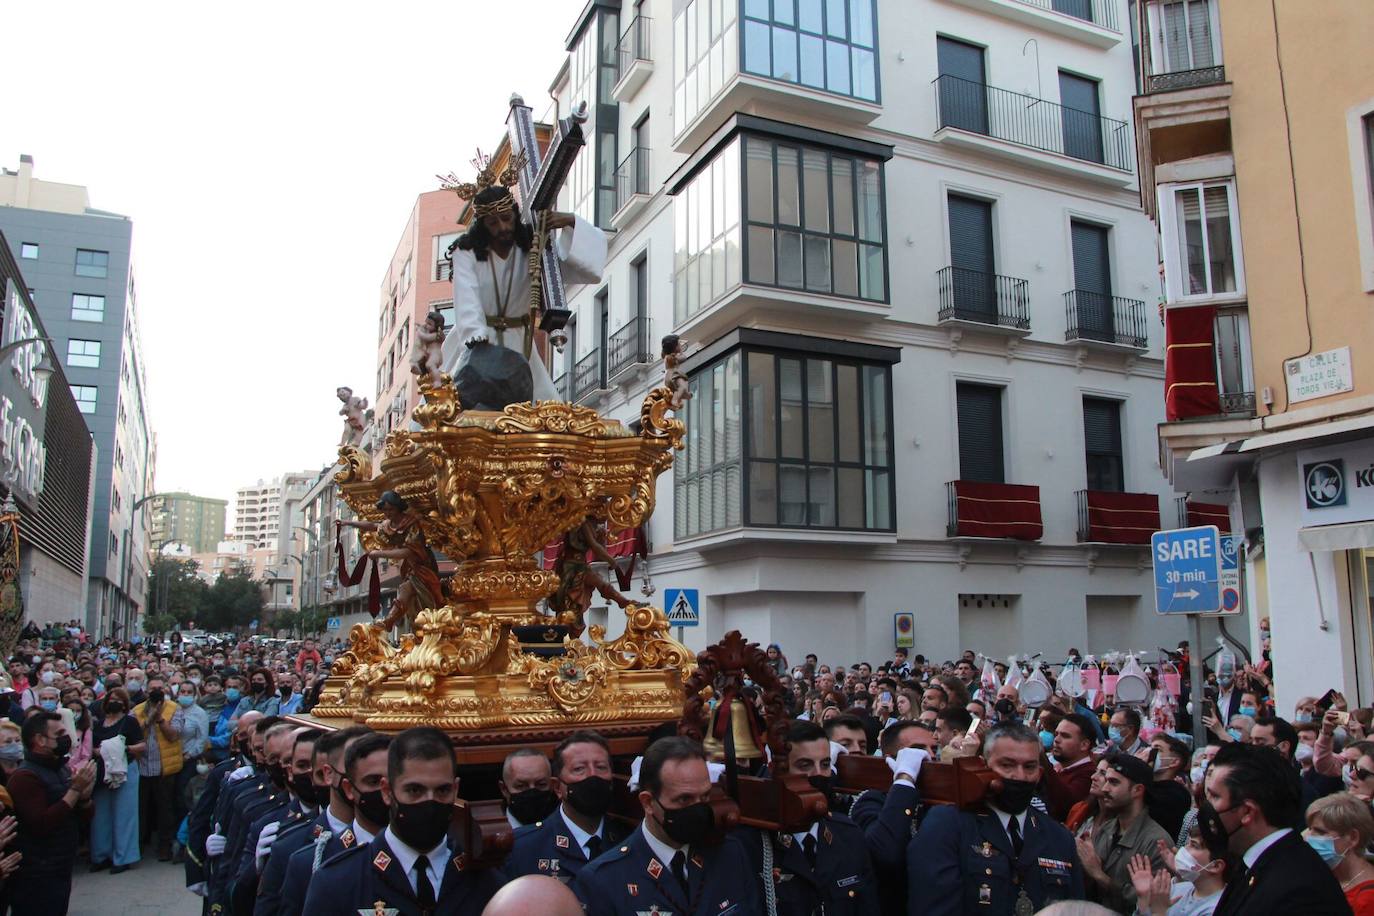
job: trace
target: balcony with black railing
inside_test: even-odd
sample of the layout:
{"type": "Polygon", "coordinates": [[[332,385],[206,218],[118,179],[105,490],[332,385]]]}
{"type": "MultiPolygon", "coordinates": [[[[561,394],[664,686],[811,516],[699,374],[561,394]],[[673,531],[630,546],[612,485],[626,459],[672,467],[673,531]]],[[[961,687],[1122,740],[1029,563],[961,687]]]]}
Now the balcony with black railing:
{"type": "Polygon", "coordinates": [[[576,361],[573,370],[571,400],[575,403],[580,403],[590,394],[603,387],[602,380],[602,373],[601,354],[599,350],[594,349],[576,361]]]}
{"type": "Polygon", "coordinates": [[[650,320],[647,316],[636,316],[611,335],[607,343],[607,380],[613,381],[635,366],[646,366],[655,360],[650,346],[652,338],[650,320]]]}
{"type": "Polygon", "coordinates": [[[1021,279],[951,266],[937,271],[940,299],[939,319],[941,323],[954,322],[967,322],[1019,332],[1030,332],[1028,282],[1021,279]]]}
{"type": "Polygon", "coordinates": [[[1224,66],[1218,65],[1208,67],[1170,72],[1153,73],[1148,76],[1146,83],[1146,93],[1155,93],[1202,87],[1224,83],[1226,79],[1224,66]]]}
{"type": "Polygon", "coordinates": [[[977,147],[983,151],[1034,163],[1057,171],[1092,177],[1117,184],[1129,183],[1133,166],[1133,141],[1128,123],[1031,96],[946,74],[934,79],[938,116],[935,140],[977,147]]]}
{"type": "Polygon", "coordinates": [[[1087,290],[1075,289],[1064,293],[1067,328],[1065,338],[1068,342],[1095,343],[1135,349],[1146,349],[1148,342],[1145,302],[1087,290]]]}
{"type": "Polygon", "coordinates": [[[651,154],[648,148],[636,147],[618,164],[615,175],[616,205],[612,220],[613,228],[620,229],[630,223],[652,196],[650,181],[651,154]]]}
{"type": "Polygon", "coordinates": [[[651,41],[652,19],[644,16],[635,16],[621,35],[617,44],[618,66],[618,79],[611,96],[618,102],[626,102],[641,88],[653,71],[654,64],[651,52],[651,41]]]}
{"type": "Polygon", "coordinates": [[[1100,48],[1109,48],[1119,44],[1123,37],[1118,21],[1118,0],[953,0],[972,8],[1019,22],[1026,25],[1078,40],[1100,48]]]}

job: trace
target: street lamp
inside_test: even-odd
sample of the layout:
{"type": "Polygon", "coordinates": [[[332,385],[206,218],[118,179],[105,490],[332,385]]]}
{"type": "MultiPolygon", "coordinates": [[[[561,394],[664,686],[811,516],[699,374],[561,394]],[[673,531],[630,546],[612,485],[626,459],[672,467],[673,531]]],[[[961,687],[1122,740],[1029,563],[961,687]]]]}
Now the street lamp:
{"type": "MultiPolygon", "coordinates": [[[[21,348],[34,343],[41,343],[53,344],[53,338],[36,336],[14,341],[0,348],[0,360],[21,348]]],[[[37,380],[41,383],[46,383],[56,371],[48,357],[48,350],[45,346],[43,356],[40,361],[32,370],[37,380]]]]}
{"type": "MultiPolygon", "coordinates": [[[[133,503],[130,510],[129,523],[126,529],[125,541],[123,547],[124,561],[121,573],[122,584],[121,589],[126,608],[129,603],[128,585],[131,572],[132,560],[131,546],[133,525],[139,509],[156,497],[157,494],[148,494],[133,503]]],[[[0,349],[0,358],[3,358],[3,349],[0,349]]],[[[131,621],[125,620],[126,628],[131,621]]],[[[113,631],[111,635],[118,635],[113,631]]]]}

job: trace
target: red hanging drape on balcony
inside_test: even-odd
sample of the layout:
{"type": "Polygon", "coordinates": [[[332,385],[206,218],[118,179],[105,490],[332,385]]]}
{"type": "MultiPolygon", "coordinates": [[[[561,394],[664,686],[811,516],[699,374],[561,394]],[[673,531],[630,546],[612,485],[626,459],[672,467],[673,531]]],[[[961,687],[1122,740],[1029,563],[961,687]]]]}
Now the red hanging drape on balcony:
{"type": "Polygon", "coordinates": [[[1038,486],[1033,486],[955,481],[953,485],[957,500],[957,532],[959,536],[1038,540],[1044,535],[1038,486]]]}
{"type": "MultiPolygon", "coordinates": [[[[614,571],[621,590],[629,588],[637,558],[647,557],[647,537],[642,526],[631,529],[624,529],[611,533],[609,541],[606,545],[608,553],[618,561],[629,559],[624,563],[618,563],[614,571]]],[[[543,553],[543,565],[546,570],[553,570],[562,552],[562,539],[547,544],[543,553]]],[[[596,558],[588,551],[587,562],[598,562],[596,558]]]]}
{"type": "Polygon", "coordinates": [[[1088,518],[1088,540],[1094,542],[1125,544],[1149,544],[1153,533],[1160,530],[1160,512],[1158,495],[1149,494],[1095,491],[1086,491],[1088,518]]]}
{"type": "Polygon", "coordinates": [[[1221,413],[1217,381],[1214,332],[1216,311],[1214,307],[1200,306],[1167,309],[1165,313],[1166,333],[1166,417],[1170,422],[1200,416],[1213,416],[1221,413]]]}
{"type": "Polygon", "coordinates": [[[1223,504],[1213,504],[1191,501],[1186,502],[1188,526],[1216,525],[1222,535],[1231,533],[1229,507],[1223,504]]]}

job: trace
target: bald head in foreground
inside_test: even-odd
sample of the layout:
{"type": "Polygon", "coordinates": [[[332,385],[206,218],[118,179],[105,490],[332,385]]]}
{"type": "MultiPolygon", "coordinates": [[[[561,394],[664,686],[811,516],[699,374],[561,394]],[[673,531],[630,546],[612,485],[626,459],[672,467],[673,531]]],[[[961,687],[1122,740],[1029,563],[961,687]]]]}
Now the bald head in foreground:
{"type": "Polygon", "coordinates": [[[583,910],[577,898],[569,888],[555,878],[539,875],[527,875],[509,882],[494,895],[482,912],[482,916],[526,916],[530,913],[537,913],[543,916],[583,916],[583,910]]]}

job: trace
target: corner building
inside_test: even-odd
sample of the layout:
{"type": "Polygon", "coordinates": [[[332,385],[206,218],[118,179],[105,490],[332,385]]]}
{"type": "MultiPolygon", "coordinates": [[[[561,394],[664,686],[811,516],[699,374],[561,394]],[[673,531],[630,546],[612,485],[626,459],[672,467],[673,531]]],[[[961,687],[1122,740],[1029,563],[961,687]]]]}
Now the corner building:
{"type": "Polygon", "coordinates": [[[1126,0],[592,0],[570,28],[567,60],[551,88],[563,115],[580,99],[592,103],[588,140],[561,203],[610,231],[610,264],[600,285],[574,288],[575,331],[552,369],[568,398],[632,424],[646,390],[663,378],[658,341],[670,332],[692,341],[687,447],[659,482],[648,566],[655,586],[700,589],[702,624],[686,640],[698,648],[736,627],[763,643],[777,641],[795,662],[811,650],[830,663],[889,657],[894,645],[894,613],[914,612],[916,650],[943,660],[966,647],[992,655],[1149,648],[1184,637],[1183,624],[1154,615],[1147,540],[1154,529],[1173,526],[1174,502],[1152,448],[1161,418],[1162,346],[1154,231],[1140,204],[1130,113],[1135,78],[1126,0]]]}

